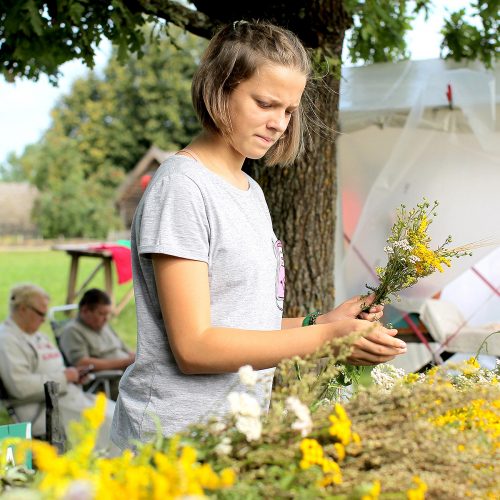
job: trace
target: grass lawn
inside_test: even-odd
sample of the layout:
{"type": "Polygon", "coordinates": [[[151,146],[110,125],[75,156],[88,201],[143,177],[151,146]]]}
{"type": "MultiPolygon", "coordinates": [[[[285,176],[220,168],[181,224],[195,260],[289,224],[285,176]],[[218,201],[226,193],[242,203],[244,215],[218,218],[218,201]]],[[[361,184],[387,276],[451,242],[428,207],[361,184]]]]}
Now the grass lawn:
{"type": "MultiPolygon", "coordinates": [[[[0,323],[8,316],[8,298],[10,288],[15,284],[22,282],[31,282],[44,288],[51,296],[51,306],[64,304],[66,295],[70,264],[70,258],[64,251],[38,250],[36,251],[0,251],[0,323]]],[[[135,304],[132,299],[118,317],[111,320],[111,324],[129,348],[136,350],[136,323],[135,304]]],[[[81,257],[79,263],[79,279],[78,288],[98,263],[98,259],[81,257]]],[[[114,287],[115,298],[117,302],[131,287],[132,281],[119,286],[116,282],[116,273],[114,273],[115,282],[114,287]]],[[[103,272],[99,271],[88,287],[104,288],[104,277],[103,272]]],[[[47,321],[40,329],[52,337],[50,326],[47,321]]]]}

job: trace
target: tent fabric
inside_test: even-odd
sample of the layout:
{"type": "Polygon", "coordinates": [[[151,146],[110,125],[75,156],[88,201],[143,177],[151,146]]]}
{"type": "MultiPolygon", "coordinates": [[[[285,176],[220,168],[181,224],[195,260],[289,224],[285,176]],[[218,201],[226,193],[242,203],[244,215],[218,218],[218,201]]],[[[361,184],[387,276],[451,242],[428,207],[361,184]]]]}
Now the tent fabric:
{"type": "MultiPolygon", "coordinates": [[[[349,297],[366,291],[365,284],[377,285],[373,270],[387,261],[383,250],[399,205],[414,206],[425,197],[430,201],[439,200],[438,214],[429,230],[434,246],[440,245],[451,233],[454,246],[489,238],[500,239],[500,121],[500,67],[488,71],[478,63],[458,64],[440,60],[377,64],[343,70],[340,94],[340,111],[341,133],[338,139],[339,216],[337,222],[335,283],[337,304],[349,297]],[[447,97],[448,85],[452,94],[451,108],[447,97]]],[[[461,302],[467,302],[466,319],[471,326],[500,320],[500,297],[469,273],[472,266],[479,266],[496,249],[488,247],[474,251],[473,256],[454,260],[451,268],[423,279],[419,284],[401,293],[402,302],[397,306],[407,311],[418,311],[425,301],[441,290],[445,294],[455,280],[460,283],[463,273],[469,274],[468,283],[461,291],[461,302]],[[466,289],[471,282],[481,293],[466,289]],[[484,314],[484,305],[487,301],[490,317],[484,314]],[[483,308],[480,318],[473,316],[483,308]]],[[[483,271],[495,290],[500,290],[500,252],[483,271]]],[[[462,308],[458,294],[448,293],[447,300],[462,308]]]]}
{"type": "Polygon", "coordinates": [[[500,335],[493,335],[487,339],[492,333],[500,330],[500,321],[496,323],[474,326],[470,326],[465,318],[457,307],[451,303],[441,300],[430,299],[425,301],[420,310],[420,318],[427,326],[432,337],[446,350],[454,353],[459,352],[467,353],[474,352],[478,349],[481,344],[485,341],[484,351],[491,355],[500,356],[500,335]]]}

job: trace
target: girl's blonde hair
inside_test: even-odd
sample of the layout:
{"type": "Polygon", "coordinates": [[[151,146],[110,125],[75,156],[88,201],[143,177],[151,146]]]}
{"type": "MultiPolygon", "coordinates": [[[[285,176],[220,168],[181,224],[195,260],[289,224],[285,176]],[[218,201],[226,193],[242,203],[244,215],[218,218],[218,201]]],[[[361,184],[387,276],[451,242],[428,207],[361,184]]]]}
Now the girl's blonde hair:
{"type": "MultiPolygon", "coordinates": [[[[266,22],[238,21],[222,28],[211,40],[194,75],[192,83],[192,99],[194,108],[204,128],[212,132],[229,135],[232,129],[228,102],[231,92],[242,82],[252,77],[259,66],[268,62],[296,69],[305,75],[308,81],[311,74],[311,66],[308,54],[298,38],[290,31],[266,22]]],[[[292,163],[304,147],[303,135],[304,117],[304,109],[301,104],[297,111],[292,114],[289,124],[284,134],[270,149],[266,155],[265,164],[271,165],[292,163]]]]}
{"type": "Polygon", "coordinates": [[[32,305],[33,297],[43,297],[50,301],[50,297],[46,291],[42,288],[36,285],[29,283],[24,283],[14,286],[10,291],[10,298],[9,307],[10,313],[14,312],[16,308],[22,305],[32,305]]]}

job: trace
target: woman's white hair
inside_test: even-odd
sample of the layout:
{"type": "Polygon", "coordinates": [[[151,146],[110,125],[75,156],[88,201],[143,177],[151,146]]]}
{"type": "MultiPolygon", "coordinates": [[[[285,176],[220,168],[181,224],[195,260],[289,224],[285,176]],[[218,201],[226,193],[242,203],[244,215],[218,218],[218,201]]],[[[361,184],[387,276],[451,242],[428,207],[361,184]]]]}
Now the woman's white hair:
{"type": "Polygon", "coordinates": [[[29,283],[22,283],[14,286],[10,291],[10,298],[9,307],[10,313],[14,312],[20,305],[31,305],[34,297],[42,297],[50,300],[49,294],[42,288],[37,285],[29,283]]]}

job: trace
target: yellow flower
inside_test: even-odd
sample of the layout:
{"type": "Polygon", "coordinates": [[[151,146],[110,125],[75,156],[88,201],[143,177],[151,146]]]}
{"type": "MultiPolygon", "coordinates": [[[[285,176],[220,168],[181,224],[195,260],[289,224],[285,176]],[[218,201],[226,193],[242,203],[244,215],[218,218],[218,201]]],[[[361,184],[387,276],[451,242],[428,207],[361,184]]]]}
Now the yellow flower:
{"type": "Polygon", "coordinates": [[[329,427],[329,431],[330,435],[336,438],[345,446],[350,443],[352,438],[351,427],[351,422],[348,420],[341,420],[334,415],[330,415],[329,419],[332,425],[329,427]]]}
{"type": "Polygon", "coordinates": [[[94,407],[86,409],[82,412],[83,419],[90,424],[90,427],[95,430],[99,429],[104,421],[107,401],[104,393],[99,393],[96,398],[96,402],[94,407]]]}
{"type": "Polygon", "coordinates": [[[319,481],[319,485],[323,487],[327,486],[331,484],[342,484],[342,476],[339,465],[334,461],[330,459],[325,459],[322,464],[322,470],[325,476],[319,481]]]}
{"type": "Polygon", "coordinates": [[[234,485],[234,484],[236,480],[236,476],[235,471],[229,468],[226,468],[221,471],[220,476],[220,481],[221,487],[225,488],[234,485]]]}
{"type": "Polygon", "coordinates": [[[381,492],[381,484],[379,480],[376,480],[372,485],[371,489],[365,494],[361,497],[361,500],[378,500],[379,497],[381,492]]]}
{"type": "Polygon", "coordinates": [[[421,480],[419,476],[414,476],[413,481],[417,487],[407,490],[407,500],[425,500],[425,494],[428,488],[425,482],[421,480]]]}
{"type": "Polygon", "coordinates": [[[215,472],[214,472],[209,464],[204,464],[198,469],[197,476],[201,486],[208,489],[214,490],[219,487],[219,478],[215,472]]]}
{"type": "Polygon", "coordinates": [[[436,426],[445,426],[450,425],[457,428],[461,431],[471,430],[480,430],[491,436],[496,441],[500,436],[500,412],[498,411],[500,406],[500,401],[489,402],[483,399],[477,399],[470,402],[466,407],[456,408],[448,411],[443,414],[429,420],[436,426]]]}
{"type": "Polygon", "coordinates": [[[306,469],[315,464],[320,464],[323,462],[324,454],[323,450],[320,444],[314,439],[303,439],[300,444],[300,449],[303,455],[300,465],[301,469],[306,469]]]}
{"type": "Polygon", "coordinates": [[[345,456],[345,448],[343,444],[339,443],[335,443],[334,446],[337,456],[337,460],[340,462],[344,460],[345,456]]]}
{"type": "Polygon", "coordinates": [[[426,276],[432,273],[436,268],[440,272],[444,272],[443,268],[441,264],[445,264],[450,268],[451,264],[450,260],[442,256],[430,249],[425,245],[421,243],[417,243],[412,254],[420,259],[415,263],[415,268],[418,276],[426,276]]]}

